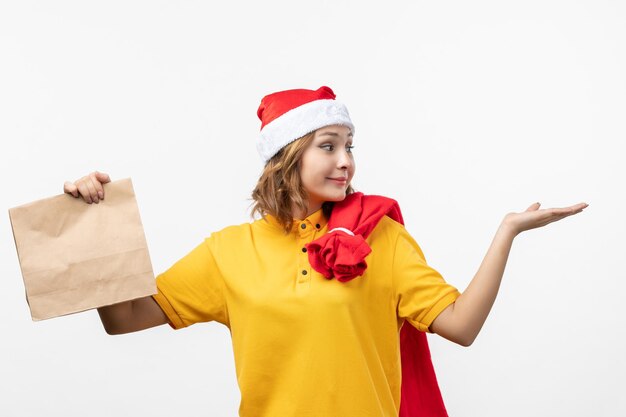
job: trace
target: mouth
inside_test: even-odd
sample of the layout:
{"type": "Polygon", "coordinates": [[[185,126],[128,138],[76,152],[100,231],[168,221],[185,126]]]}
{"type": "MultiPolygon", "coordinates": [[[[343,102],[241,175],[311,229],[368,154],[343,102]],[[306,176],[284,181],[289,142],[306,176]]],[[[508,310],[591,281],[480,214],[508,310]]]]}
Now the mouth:
{"type": "Polygon", "coordinates": [[[341,177],[337,178],[326,178],[328,179],[335,182],[339,184],[346,184],[347,182],[347,177],[341,177]]]}

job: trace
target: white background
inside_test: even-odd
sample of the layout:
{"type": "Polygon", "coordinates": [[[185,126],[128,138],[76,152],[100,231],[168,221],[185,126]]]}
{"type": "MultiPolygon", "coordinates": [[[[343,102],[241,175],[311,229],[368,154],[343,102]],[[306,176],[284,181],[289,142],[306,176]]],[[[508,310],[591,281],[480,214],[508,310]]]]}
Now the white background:
{"type": "MultiPolygon", "coordinates": [[[[524,1],[373,2],[328,0],[311,2],[89,1],[2,1],[0,9],[0,80],[1,206],[6,209],[63,192],[63,183],[100,169],[116,180],[132,177],[155,273],[164,271],[216,229],[249,221],[249,197],[263,165],[254,147],[260,125],[255,112],[262,96],[281,89],[331,87],[348,106],[355,125],[356,190],[398,199],[408,229],[422,247],[429,263],[462,291],[476,272],[504,214],[524,210],[536,200],[545,208],[590,203],[583,213],[520,235],[515,240],[498,298],[480,335],[470,348],[461,347],[432,334],[429,338],[442,391],[451,416],[626,416],[624,388],[626,342],[623,309],[625,220],[626,4],[619,1],[524,1]]],[[[7,211],[0,219],[0,416],[236,416],[239,398],[228,329],[214,322],[175,332],[166,326],[123,336],[106,336],[95,310],[35,323],[30,318],[7,211]]]]}

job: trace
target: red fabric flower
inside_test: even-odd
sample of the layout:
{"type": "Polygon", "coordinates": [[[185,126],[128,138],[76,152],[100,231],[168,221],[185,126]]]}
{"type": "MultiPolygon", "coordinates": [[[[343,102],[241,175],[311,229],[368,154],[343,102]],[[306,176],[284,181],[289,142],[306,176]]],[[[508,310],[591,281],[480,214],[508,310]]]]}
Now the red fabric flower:
{"type": "Polygon", "coordinates": [[[372,250],[361,235],[352,236],[342,231],[334,231],[336,232],[326,234],[320,238],[306,245],[312,267],[323,275],[328,279],[337,278],[340,282],[345,282],[363,274],[367,266],[365,258],[372,250]]]}
{"type": "Polygon", "coordinates": [[[317,271],[329,279],[336,277],[340,282],[345,282],[363,274],[367,266],[365,258],[372,251],[365,240],[383,216],[388,215],[393,219],[403,224],[403,220],[398,204],[395,200],[382,196],[370,195],[366,196],[362,193],[358,192],[349,195],[343,200],[334,204],[328,227],[329,232],[325,235],[306,245],[310,264],[317,271]]]}

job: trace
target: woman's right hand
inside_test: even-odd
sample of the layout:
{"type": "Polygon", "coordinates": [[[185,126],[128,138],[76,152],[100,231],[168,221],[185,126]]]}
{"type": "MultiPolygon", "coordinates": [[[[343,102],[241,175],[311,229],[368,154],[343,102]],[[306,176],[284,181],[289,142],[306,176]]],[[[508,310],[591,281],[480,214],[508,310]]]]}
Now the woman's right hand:
{"type": "Polygon", "coordinates": [[[65,182],[64,187],[64,192],[72,195],[77,198],[81,195],[86,203],[91,204],[92,202],[99,203],[99,201],[104,199],[104,190],[102,185],[111,181],[108,174],[95,171],[79,179],[73,183],[68,181],[65,182]]]}

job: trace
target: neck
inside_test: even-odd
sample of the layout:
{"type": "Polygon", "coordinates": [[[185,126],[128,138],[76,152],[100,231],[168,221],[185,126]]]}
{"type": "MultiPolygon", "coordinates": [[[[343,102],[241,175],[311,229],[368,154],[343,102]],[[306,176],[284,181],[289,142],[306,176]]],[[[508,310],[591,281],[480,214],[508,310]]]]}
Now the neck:
{"type": "Polygon", "coordinates": [[[294,206],[292,210],[292,217],[297,220],[301,220],[304,219],[313,213],[317,211],[322,207],[322,203],[318,203],[318,204],[309,205],[306,211],[301,210],[301,209],[294,206]]]}

